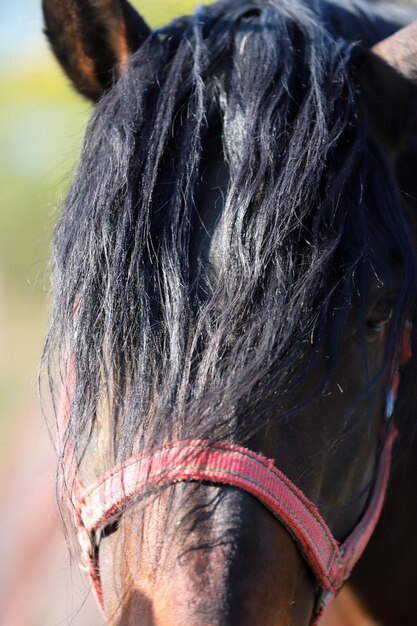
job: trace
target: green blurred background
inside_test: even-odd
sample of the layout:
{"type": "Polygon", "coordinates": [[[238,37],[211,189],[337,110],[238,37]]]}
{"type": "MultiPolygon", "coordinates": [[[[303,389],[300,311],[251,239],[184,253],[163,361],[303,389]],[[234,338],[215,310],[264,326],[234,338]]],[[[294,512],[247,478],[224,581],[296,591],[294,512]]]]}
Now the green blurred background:
{"type": "MultiPolygon", "coordinates": [[[[41,0],[0,0],[0,468],[6,466],[2,462],[12,448],[10,443],[27,411],[37,411],[36,377],[43,336],[46,328],[49,291],[47,268],[50,238],[60,202],[65,194],[77,156],[85,125],[90,113],[90,105],[73,92],[52,56],[42,34],[41,0]]],[[[131,2],[138,8],[151,26],[165,23],[180,13],[188,13],[194,4],[192,0],[178,1],[135,1],[131,2]]]]}

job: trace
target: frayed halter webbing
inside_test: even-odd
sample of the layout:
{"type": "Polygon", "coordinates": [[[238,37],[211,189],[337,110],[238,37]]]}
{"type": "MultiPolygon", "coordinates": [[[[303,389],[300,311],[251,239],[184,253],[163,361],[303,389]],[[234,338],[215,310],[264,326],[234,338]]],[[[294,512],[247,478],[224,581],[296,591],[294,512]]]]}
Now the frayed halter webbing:
{"type": "Polygon", "coordinates": [[[203,440],[180,441],[172,443],[146,454],[135,456],[113,469],[91,486],[74,494],[78,520],[77,521],[84,565],[92,580],[97,598],[103,607],[103,601],[94,543],[95,532],[111,522],[133,500],[146,496],[153,488],[185,481],[206,481],[211,483],[229,485],[245,490],[264,504],[283,524],[291,534],[314,573],[318,584],[325,592],[320,612],[331,596],[347,578],[363,551],[375,527],[383,504],[390,468],[392,446],[397,435],[396,430],[391,427],[381,455],[375,484],[367,509],[360,522],[341,547],[335,539],[317,509],[296,486],[265,457],[242,447],[225,443],[212,444],[203,440]]]}
{"type": "MultiPolygon", "coordinates": [[[[133,457],[108,472],[86,489],[77,484],[73,496],[76,523],[84,567],[89,574],[97,600],[104,613],[96,539],[96,533],[112,523],[132,501],[144,498],[158,488],[185,481],[206,481],[213,484],[229,485],[244,490],[258,499],[284,525],[295,541],[314,574],[321,592],[310,625],[317,624],[330,600],[348,577],[364,550],[373,532],[380,515],[384,500],[390,471],[392,448],[398,433],[391,420],[400,378],[397,366],[390,375],[385,415],[385,435],[373,487],[366,510],[356,527],[341,546],[335,538],[314,504],[268,459],[243,447],[226,443],[211,443],[205,440],[178,441],[133,457]]],[[[397,359],[398,366],[406,364],[411,355],[410,332],[412,327],[408,322],[405,326],[398,350],[397,359]]],[[[73,363],[70,359],[68,375],[68,389],[74,388],[73,363]]],[[[69,408],[67,398],[62,413],[64,429],[69,408]]]]}

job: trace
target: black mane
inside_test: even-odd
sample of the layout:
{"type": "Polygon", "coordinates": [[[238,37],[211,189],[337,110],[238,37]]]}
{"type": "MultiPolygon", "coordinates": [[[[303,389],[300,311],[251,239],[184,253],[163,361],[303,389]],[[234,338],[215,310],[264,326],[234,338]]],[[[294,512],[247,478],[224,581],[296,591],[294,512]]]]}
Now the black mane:
{"type": "MultiPolygon", "coordinates": [[[[45,358],[61,355],[60,377],[65,381],[65,355],[73,354],[76,382],[65,441],[80,460],[100,414],[109,414],[109,465],[139,450],[176,437],[239,438],[240,443],[272,417],[297,412],[296,387],[311,372],[323,351],[331,357],[319,389],[324,387],[338,359],[340,341],[354,296],[360,295],[360,317],[364,324],[365,287],[381,241],[401,266],[403,278],[395,318],[400,325],[409,303],[413,256],[399,208],[396,185],[380,151],[367,134],[366,114],[355,85],[354,72],[360,49],[341,36],[336,17],[350,15],[354,25],[366,13],[371,24],[371,13],[361,1],[345,3],[348,10],[327,2],[318,3],[314,12],[297,0],[225,0],[180,19],[153,34],[131,60],[127,71],[97,106],[87,132],[79,166],[55,233],[53,258],[54,304],[45,358]],[[202,170],[212,155],[208,151],[216,133],[220,138],[218,160],[225,160],[230,182],[223,192],[224,209],[218,223],[210,227],[218,239],[215,267],[192,246],[201,229],[202,170]],[[294,375],[295,363],[305,365],[294,375]]],[[[53,387],[60,394],[60,380],[53,387]]],[[[400,9],[394,20],[402,20],[400,9]]],[[[362,37],[352,33],[353,42],[362,37]]]]}

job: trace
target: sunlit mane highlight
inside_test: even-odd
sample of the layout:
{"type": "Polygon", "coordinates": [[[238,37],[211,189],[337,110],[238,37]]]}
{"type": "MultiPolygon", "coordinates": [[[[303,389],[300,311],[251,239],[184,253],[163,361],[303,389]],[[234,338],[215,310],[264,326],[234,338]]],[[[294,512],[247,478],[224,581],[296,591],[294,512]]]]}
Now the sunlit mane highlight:
{"type": "Polygon", "coordinates": [[[108,464],[172,438],[197,437],[227,440],[237,435],[241,444],[269,420],[295,414],[299,408],[294,390],[311,373],[323,351],[330,357],[319,388],[323,390],[337,361],[339,344],[354,295],[361,294],[374,264],[374,242],[381,237],[402,269],[403,280],[394,320],[400,325],[407,309],[413,255],[401,220],[394,182],[379,149],[368,139],[366,115],[354,82],[355,60],[361,52],[329,33],[323,21],[302,2],[226,0],[208,7],[199,7],[191,18],[182,18],[154,33],[132,58],[124,75],[99,103],[89,124],[80,162],[55,233],[53,259],[54,303],[45,359],[51,363],[56,354],[61,365],[52,387],[58,396],[66,379],[66,360],[71,354],[75,377],[64,443],[80,462],[90,437],[105,412],[109,435],[108,464]],[[224,164],[230,178],[226,189],[218,190],[224,208],[212,231],[218,248],[214,265],[192,246],[201,222],[199,201],[210,142],[218,134],[221,151],[215,158],[224,164]]]}

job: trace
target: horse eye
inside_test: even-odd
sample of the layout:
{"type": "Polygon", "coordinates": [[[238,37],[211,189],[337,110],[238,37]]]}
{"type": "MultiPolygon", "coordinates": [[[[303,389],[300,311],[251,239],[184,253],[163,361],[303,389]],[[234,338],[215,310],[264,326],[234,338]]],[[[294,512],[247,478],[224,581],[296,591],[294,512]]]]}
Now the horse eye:
{"type": "Polygon", "coordinates": [[[367,325],[368,331],[371,335],[375,336],[382,334],[389,322],[392,316],[393,304],[392,299],[387,299],[383,298],[385,299],[379,301],[373,309],[367,320],[367,325]]]}

